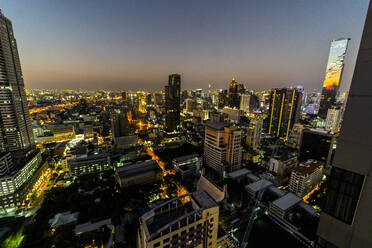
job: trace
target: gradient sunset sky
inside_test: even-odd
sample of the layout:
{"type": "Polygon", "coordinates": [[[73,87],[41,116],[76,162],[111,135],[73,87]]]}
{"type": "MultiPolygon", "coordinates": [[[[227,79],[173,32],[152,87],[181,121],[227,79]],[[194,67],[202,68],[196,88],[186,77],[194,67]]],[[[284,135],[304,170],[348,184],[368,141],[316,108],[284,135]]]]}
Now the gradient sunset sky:
{"type": "Polygon", "coordinates": [[[26,88],[93,89],[133,89],[154,90],[163,89],[169,73],[180,73],[182,77],[182,89],[207,88],[209,83],[214,88],[227,88],[229,82],[233,76],[249,89],[265,89],[300,84],[304,85],[305,90],[320,89],[324,77],[331,40],[343,37],[351,38],[341,89],[346,91],[350,84],[369,0],[231,0],[147,0],[107,0],[65,0],[61,1],[43,0],[2,0],[0,6],[4,15],[11,19],[18,44],[26,88]]]}

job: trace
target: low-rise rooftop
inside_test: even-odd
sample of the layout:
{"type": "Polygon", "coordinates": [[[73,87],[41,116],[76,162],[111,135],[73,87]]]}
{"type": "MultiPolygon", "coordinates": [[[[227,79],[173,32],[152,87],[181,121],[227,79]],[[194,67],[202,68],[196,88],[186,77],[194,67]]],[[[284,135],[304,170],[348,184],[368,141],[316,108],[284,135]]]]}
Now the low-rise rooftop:
{"type": "Polygon", "coordinates": [[[302,199],[294,194],[292,193],[287,193],[287,194],[279,198],[272,202],[273,206],[274,205],[283,211],[285,211],[287,210],[298,203],[302,201],[302,199]]]}

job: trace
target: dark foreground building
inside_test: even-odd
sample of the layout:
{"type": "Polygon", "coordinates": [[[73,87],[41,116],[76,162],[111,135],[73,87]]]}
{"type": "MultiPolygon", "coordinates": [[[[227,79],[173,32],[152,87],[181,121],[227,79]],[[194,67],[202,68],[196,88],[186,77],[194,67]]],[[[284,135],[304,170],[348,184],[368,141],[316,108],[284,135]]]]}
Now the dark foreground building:
{"type": "Polygon", "coordinates": [[[334,161],[334,165],[328,183],[328,188],[326,202],[320,217],[317,233],[319,237],[317,247],[335,247],[344,248],[348,247],[363,248],[368,248],[372,247],[372,181],[371,177],[372,167],[372,142],[371,144],[372,134],[371,130],[372,124],[372,86],[371,82],[372,78],[372,4],[370,3],[358,54],[343,122],[334,161]]]}

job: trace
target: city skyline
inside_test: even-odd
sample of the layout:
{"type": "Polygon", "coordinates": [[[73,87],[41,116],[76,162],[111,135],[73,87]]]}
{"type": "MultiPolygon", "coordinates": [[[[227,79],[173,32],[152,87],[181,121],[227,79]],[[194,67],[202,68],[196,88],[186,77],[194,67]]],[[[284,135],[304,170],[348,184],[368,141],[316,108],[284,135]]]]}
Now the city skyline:
{"type": "Polygon", "coordinates": [[[192,2],[187,4],[164,1],[160,3],[142,2],[115,2],[105,5],[92,0],[87,4],[64,1],[63,3],[39,1],[35,3],[5,1],[2,11],[13,21],[15,33],[19,40],[19,47],[26,88],[89,89],[129,89],[158,90],[162,89],[169,73],[180,73],[183,79],[183,89],[202,88],[207,89],[209,83],[214,88],[227,88],[232,77],[250,89],[266,89],[302,84],[306,91],[321,90],[331,40],[343,37],[351,37],[350,46],[345,61],[345,69],[340,91],[349,89],[368,1],[359,0],[352,3],[345,1],[316,1],[311,3],[299,2],[289,4],[252,2],[216,3],[212,5],[208,1],[201,3],[192,2]]]}

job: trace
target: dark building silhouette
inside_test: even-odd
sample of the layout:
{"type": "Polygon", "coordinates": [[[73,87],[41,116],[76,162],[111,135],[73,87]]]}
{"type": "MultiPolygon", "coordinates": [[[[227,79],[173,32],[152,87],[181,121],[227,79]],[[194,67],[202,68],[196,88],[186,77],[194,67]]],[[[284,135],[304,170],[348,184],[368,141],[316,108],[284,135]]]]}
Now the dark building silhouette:
{"type": "Polygon", "coordinates": [[[172,131],[176,130],[180,123],[180,96],[181,80],[181,76],[178,74],[172,74],[170,75],[169,76],[168,85],[165,86],[165,108],[166,112],[165,129],[168,131],[172,131]]]}
{"type": "Polygon", "coordinates": [[[334,147],[336,136],[327,132],[321,130],[304,129],[302,136],[302,139],[300,147],[300,154],[299,159],[306,162],[307,160],[311,159],[323,162],[327,166],[331,164],[334,151],[334,147]]]}
{"type": "Polygon", "coordinates": [[[296,88],[291,89],[289,88],[283,88],[279,89],[271,89],[269,114],[267,122],[268,122],[268,133],[274,135],[278,137],[286,140],[294,124],[298,119],[299,117],[302,98],[302,93],[296,88]]]}
{"type": "Polygon", "coordinates": [[[125,136],[130,135],[130,124],[127,118],[126,113],[119,113],[121,114],[116,113],[111,116],[111,121],[112,137],[121,137],[125,136]]]}
{"type": "Polygon", "coordinates": [[[228,100],[229,106],[233,108],[239,108],[240,104],[239,89],[239,84],[236,82],[234,77],[233,76],[232,80],[229,85],[228,100]]]}

